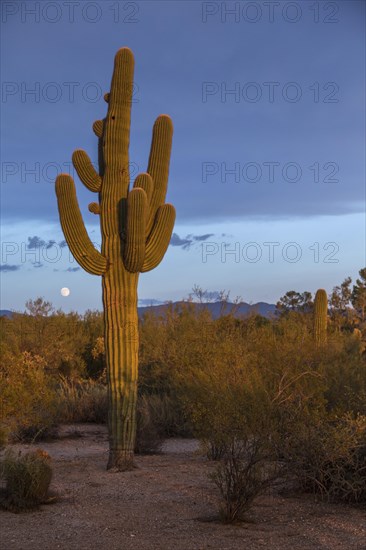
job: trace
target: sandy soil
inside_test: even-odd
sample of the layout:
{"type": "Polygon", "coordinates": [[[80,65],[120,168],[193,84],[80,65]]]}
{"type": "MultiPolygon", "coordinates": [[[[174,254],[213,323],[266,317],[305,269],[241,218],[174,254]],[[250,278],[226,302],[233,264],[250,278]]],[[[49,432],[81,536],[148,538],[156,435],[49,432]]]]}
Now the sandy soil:
{"type": "MultiPolygon", "coordinates": [[[[214,466],[197,452],[198,444],[193,440],[172,439],[165,442],[162,454],[136,457],[137,469],[126,473],[108,473],[105,469],[108,445],[105,426],[78,425],[63,428],[63,437],[53,442],[35,445],[47,451],[52,456],[54,472],[52,488],[59,496],[56,503],[42,506],[39,511],[26,514],[15,514],[0,511],[0,545],[3,550],[49,550],[53,549],[74,550],[146,550],[198,550],[209,549],[226,550],[268,548],[272,550],[366,550],[366,516],[362,509],[316,502],[312,496],[290,497],[268,494],[257,500],[247,522],[233,526],[220,524],[215,518],[217,514],[217,496],[215,487],[206,477],[214,466]],[[80,437],[71,437],[76,431],[80,437]]],[[[33,446],[13,446],[27,450],[33,446]]]]}

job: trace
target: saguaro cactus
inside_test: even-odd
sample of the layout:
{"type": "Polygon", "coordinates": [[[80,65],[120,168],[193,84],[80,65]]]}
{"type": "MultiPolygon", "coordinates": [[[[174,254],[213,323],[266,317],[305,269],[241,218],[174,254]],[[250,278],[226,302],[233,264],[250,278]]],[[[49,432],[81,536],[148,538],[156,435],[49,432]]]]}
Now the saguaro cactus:
{"type": "Polygon", "coordinates": [[[88,155],[82,150],[76,150],[73,155],[73,164],[81,180],[88,189],[99,194],[99,202],[89,203],[89,210],[100,216],[102,243],[101,253],[95,249],[86,231],[78,205],[73,179],[68,175],[62,174],[57,177],[56,188],[61,225],[71,252],[80,265],[89,273],[102,276],[102,283],[109,406],[109,436],[110,448],[107,469],[127,470],[133,468],[133,455],[136,430],[136,411],[138,364],[138,335],[137,294],[138,274],[152,269],[160,263],[168,247],[175,220],[175,208],[170,204],[165,204],[173,129],[171,119],[166,115],[159,116],[154,125],[147,172],[139,174],[134,181],[133,188],[129,190],[129,153],[130,117],[133,83],[134,61],[132,52],[127,48],[122,48],[116,53],[110,93],[105,95],[108,111],[105,119],[96,121],[92,127],[99,140],[99,174],[93,167],[88,155]]]}
{"type": "Polygon", "coordinates": [[[325,343],[327,339],[327,317],[328,303],[326,291],[323,289],[318,289],[315,296],[314,307],[314,337],[316,345],[319,346],[325,343]]]}

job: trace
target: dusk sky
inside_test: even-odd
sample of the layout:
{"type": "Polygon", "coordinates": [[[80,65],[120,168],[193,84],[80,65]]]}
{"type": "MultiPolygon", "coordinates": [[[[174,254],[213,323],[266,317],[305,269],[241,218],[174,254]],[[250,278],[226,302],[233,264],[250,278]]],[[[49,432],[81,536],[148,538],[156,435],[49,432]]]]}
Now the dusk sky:
{"type": "Polygon", "coordinates": [[[1,144],[1,309],[24,310],[25,301],[42,296],[63,311],[101,309],[101,278],[84,272],[70,255],[60,227],[54,185],[55,176],[62,171],[74,176],[82,215],[93,243],[100,244],[99,218],[87,211],[95,196],[82,185],[71,165],[72,151],[81,148],[97,163],[97,142],[91,124],[107,114],[103,94],[109,90],[115,52],[127,45],[135,55],[135,82],[132,108],[130,162],[131,178],[146,170],[154,118],[165,112],[173,118],[174,132],[167,201],[176,205],[177,217],[171,244],[159,268],[140,276],[139,291],[140,304],[186,298],[195,284],[211,291],[225,290],[247,302],[275,302],[289,290],[316,292],[317,287],[330,291],[348,275],[355,279],[365,262],[365,5],[364,1],[228,2],[173,1],[21,2],[2,1],[1,47],[2,113],[1,144]],[[62,287],[71,289],[68,298],[59,294],[62,287]]]}

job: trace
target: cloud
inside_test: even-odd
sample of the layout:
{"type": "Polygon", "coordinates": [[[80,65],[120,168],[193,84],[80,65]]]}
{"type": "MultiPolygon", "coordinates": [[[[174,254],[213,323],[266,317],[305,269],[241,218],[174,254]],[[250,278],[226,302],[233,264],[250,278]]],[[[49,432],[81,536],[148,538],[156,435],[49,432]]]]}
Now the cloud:
{"type": "Polygon", "coordinates": [[[183,250],[189,250],[192,245],[196,242],[200,242],[204,241],[215,235],[213,234],[196,235],[190,234],[183,238],[179,237],[178,233],[173,233],[170,242],[170,246],[182,247],[183,250]]]}
{"type": "Polygon", "coordinates": [[[64,248],[67,247],[67,243],[66,240],[63,240],[58,243],[58,244],[60,248],[64,248]]]}
{"type": "Polygon", "coordinates": [[[65,270],[67,272],[73,273],[78,271],[82,268],[78,267],[76,267],[72,268],[70,267],[65,270]]]}
{"type": "MultiPolygon", "coordinates": [[[[154,82],[157,94],[165,93],[164,109],[174,114],[174,122],[179,131],[179,140],[173,144],[174,161],[170,167],[169,199],[176,207],[180,222],[213,223],[260,217],[281,219],[360,212],[364,211],[363,158],[363,120],[364,100],[360,83],[364,60],[360,42],[364,34],[361,2],[342,2],[342,25],[322,25],[322,32],[314,33],[309,41],[312,20],[303,13],[300,25],[284,23],[277,6],[273,12],[277,24],[252,24],[234,25],[230,15],[226,25],[221,24],[219,11],[209,14],[206,26],[195,13],[196,6],[191,1],[183,11],[177,1],[164,14],[174,42],[179,43],[188,27],[193,29],[187,46],[189,54],[199,50],[203,35],[207,45],[205,53],[197,56],[193,67],[184,67],[187,51],[176,48],[175,64],[169,56],[158,55],[163,49],[162,40],[152,40],[148,31],[142,38],[142,48],[149,47],[159,58],[159,79],[155,79],[157,67],[146,63],[141,71],[139,85],[141,94],[154,82]],[[237,41],[244,52],[254,42],[262,45],[253,56],[247,58],[244,73],[237,41]],[[296,54],[291,49],[293,29],[299,25],[296,54]],[[183,71],[179,78],[169,80],[167,75],[178,66],[183,71]],[[289,97],[294,90],[293,83],[300,91],[299,97],[294,100],[289,97]],[[309,62],[320,52],[316,63],[309,62]],[[216,90],[207,94],[207,85],[216,90]],[[334,26],[339,31],[335,39],[334,26]],[[238,32],[245,26],[246,33],[238,32]]],[[[22,106],[20,90],[7,97],[7,114],[3,131],[10,131],[9,148],[5,161],[4,214],[8,218],[46,220],[59,224],[53,181],[56,173],[68,171],[70,146],[86,146],[82,120],[102,105],[102,99],[96,103],[86,97],[82,86],[75,87],[75,101],[70,101],[70,95],[62,84],[70,77],[68,63],[59,64],[55,75],[62,90],[62,101],[43,98],[41,85],[41,101],[26,97],[28,103],[22,106]],[[59,129],[44,149],[42,133],[32,130],[40,119],[49,133],[56,125],[59,129]]],[[[8,38],[9,66],[19,69],[12,76],[33,74],[36,70],[39,79],[45,83],[55,69],[49,58],[37,67],[38,55],[30,55],[13,62],[20,42],[25,50],[38,47],[38,41],[31,45],[19,30],[8,38]]],[[[73,55],[72,67],[81,82],[88,82],[91,60],[73,55]]],[[[141,143],[149,140],[151,121],[144,116],[136,134],[130,135],[138,150],[141,143]]],[[[52,25],[52,38],[57,46],[62,44],[64,55],[70,57],[73,43],[63,43],[62,25],[52,25]]],[[[159,22],[154,3],[144,2],[144,18],[159,22]]],[[[47,42],[50,25],[37,25],[41,41],[47,42]]],[[[100,55],[108,61],[111,46],[107,40],[101,47],[100,55]]],[[[76,181],[81,207],[88,192],[76,181]]],[[[269,13],[264,9],[259,21],[268,21],[269,13]]],[[[92,161],[98,160],[95,146],[92,161]]],[[[332,20],[329,11],[321,15],[332,20]]],[[[111,65],[106,72],[111,77],[111,65]]]]}
{"type": "MultiPolygon", "coordinates": [[[[34,236],[32,237],[28,237],[28,240],[27,249],[31,249],[33,250],[37,248],[41,248],[44,247],[47,249],[53,248],[52,247],[57,244],[55,240],[50,240],[46,241],[42,239],[38,236],[34,236]]],[[[61,243],[59,243],[59,245],[62,249],[61,243]]]]}
{"type": "Polygon", "coordinates": [[[0,266],[0,271],[3,272],[13,272],[19,270],[21,266],[19,265],[15,265],[3,264],[1,265],[0,266]]]}
{"type": "Polygon", "coordinates": [[[32,263],[33,267],[36,268],[40,268],[44,266],[44,264],[40,262],[36,262],[32,263]]]}
{"type": "Polygon", "coordinates": [[[201,235],[193,236],[193,237],[195,241],[202,241],[206,240],[211,237],[215,235],[213,234],[203,234],[205,235],[201,235]]]}
{"type": "Polygon", "coordinates": [[[34,237],[28,237],[28,243],[27,248],[29,249],[33,249],[45,246],[46,244],[46,242],[44,240],[37,236],[32,236],[34,237]]]}
{"type": "Polygon", "coordinates": [[[177,233],[173,233],[170,241],[170,245],[175,247],[181,247],[184,249],[189,249],[193,241],[190,239],[185,238],[185,239],[180,238],[178,234],[177,233]]]}

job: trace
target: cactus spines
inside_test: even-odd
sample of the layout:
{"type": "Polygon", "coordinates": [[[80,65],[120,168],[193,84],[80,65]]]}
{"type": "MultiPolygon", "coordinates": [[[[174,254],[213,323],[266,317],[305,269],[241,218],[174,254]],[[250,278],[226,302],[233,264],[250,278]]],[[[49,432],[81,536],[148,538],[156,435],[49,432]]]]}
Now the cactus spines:
{"type": "Polygon", "coordinates": [[[327,321],[328,301],[326,291],[323,289],[318,289],[315,296],[314,307],[314,336],[316,347],[326,343],[327,337],[327,321]]]}
{"type": "Polygon", "coordinates": [[[116,53],[110,93],[103,96],[109,107],[105,120],[94,121],[93,130],[99,140],[99,174],[93,167],[87,153],[81,150],[74,151],[73,164],[83,184],[90,190],[99,194],[99,202],[90,203],[89,210],[100,217],[102,249],[100,254],[93,246],[87,234],[77,202],[74,183],[70,176],[60,175],[55,182],[60,218],[65,237],[74,256],[83,268],[90,273],[102,275],[102,279],[109,408],[109,436],[110,450],[107,468],[125,470],[133,467],[133,454],[136,430],[136,411],[138,364],[138,335],[137,294],[138,274],[152,269],[160,263],[168,247],[175,220],[175,209],[171,204],[165,204],[173,129],[171,119],[166,115],[160,115],[155,122],[147,171],[138,175],[129,191],[129,161],[130,115],[133,85],[134,60],[131,50],[123,48],[116,53]]]}

